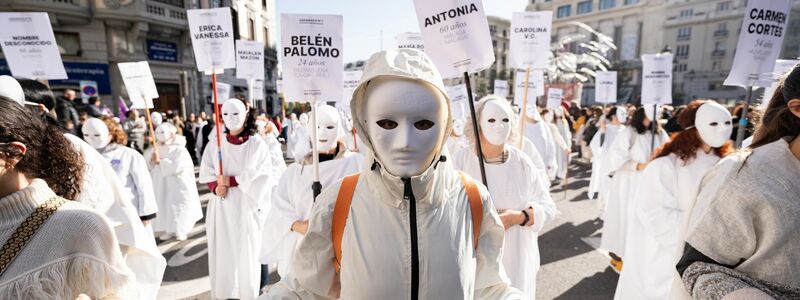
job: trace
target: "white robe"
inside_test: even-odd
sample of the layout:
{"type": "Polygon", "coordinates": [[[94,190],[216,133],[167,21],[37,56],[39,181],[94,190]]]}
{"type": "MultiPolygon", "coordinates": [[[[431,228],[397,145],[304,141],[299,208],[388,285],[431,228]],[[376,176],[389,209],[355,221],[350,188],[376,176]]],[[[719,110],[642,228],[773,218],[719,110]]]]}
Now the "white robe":
{"type": "Polygon", "coordinates": [[[696,158],[687,163],[673,154],[653,160],[642,173],[632,212],[635,216],[630,227],[624,266],[616,290],[615,299],[669,299],[671,292],[676,292],[677,299],[691,298],[685,291],[683,284],[675,267],[683,253],[689,218],[694,205],[702,177],[721,159],[713,153],[708,154],[698,149],[696,158]]]}
{"type": "Polygon", "coordinates": [[[556,144],[550,129],[546,122],[542,121],[531,123],[526,121],[525,126],[524,136],[531,140],[540,154],[547,169],[547,172],[550,180],[556,179],[555,178],[558,166],[556,155],[556,144]]]}
{"type": "MultiPolygon", "coordinates": [[[[270,167],[270,153],[262,138],[252,136],[241,145],[234,145],[222,138],[222,158],[224,175],[234,177],[239,186],[229,188],[226,197],[222,199],[213,195],[207,206],[206,230],[208,239],[209,274],[211,282],[211,296],[215,299],[223,298],[253,299],[259,294],[260,270],[258,259],[261,242],[261,223],[267,204],[267,198],[277,180],[274,168],[270,167]]],[[[204,152],[200,170],[199,183],[215,182],[219,173],[219,161],[217,157],[217,144],[211,141],[204,152]]]]}
{"type": "Polygon", "coordinates": [[[621,125],[607,124],[604,132],[599,131],[595,134],[590,142],[590,146],[592,153],[592,171],[588,193],[591,200],[597,195],[600,206],[604,211],[605,207],[605,202],[608,197],[608,192],[610,188],[611,179],[608,175],[611,170],[608,170],[609,150],[615,139],[618,135],[625,127],[625,125],[621,125]]]}
{"type": "MultiPolygon", "coordinates": [[[[555,217],[556,207],[546,186],[549,181],[547,177],[543,177],[530,160],[522,151],[513,147],[507,147],[508,155],[507,162],[500,164],[486,164],[485,168],[488,184],[488,189],[496,209],[522,210],[533,206],[534,213],[531,217],[535,222],[533,226],[528,227],[514,226],[507,229],[505,233],[503,264],[511,282],[511,286],[520,289],[525,295],[524,299],[535,299],[536,285],[536,274],[540,266],[540,258],[538,244],[538,233],[555,217]]],[[[461,170],[475,178],[480,178],[480,171],[477,158],[473,151],[467,150],[460,151],[455,157],[453,167],[461,170]]]]}
{"type": "Polygon", "coordinates": [[[107,217],[113,227],[119,244],[127,265],[135,274],[140,293],[141,299],[156,299],[167,263],[157,246],[152,231],[147,229],[140,220],[136,209],[131,203],[130,198],[133,196],[128,194],[114,171],[101,154],[80,138],[70,134],[64,134],[67,138],[81,154],[85,164],[81,193],[78,197],[78,201],[91,207],[107,217]]]}
{"type": "Polygon", "coordinates": [[[523,143],[522,152],[527,155],[530,160],[533,164],[537,171],[546,180],[542,180],[545,189],[549,189],[550,185],[549,177],[547,171],[547,169],[540,154],[531,140],[526,137],[522,137],[523,143]]]}
{"type": "Polygon", "coordinates": [[[468,142],[466,137],[462,136],[458,137],[451,136],[453,135],[449,136],[447,140],[446,145],[448,152],[448,154],[452,156],[453,155],[459,152],[460,150],[465,148],[469,148],[469,142],[468,142]]]}
{"type": "MultiPolygon", "coordinates": [[[[160,163],[156,164],[151,160],[147,160],[159,209],[158,217],[153,222],[153,231],[179,235],[188,235],[198,220],[202,219],[203,215],[194,174],[194,166],[190,154],[185,147],[186,139],[181,136],[176,136],[170,144],[158,144],[160,163]]],[[[145,157],[150,158],[153,152],[153,147],[145,151],[145,157]]]]}
{"type": "MultiPolygon", "coordinates": [[[[651,149],[652,132],[648,131],[643,134],[637,134],[632,127],[627,127],[618,134],[609,150],[609,169],[614,172],[609,193],[609,197],[606,202],[606,210],[604,214],[604,223],[602,231],[601,247],[620,256],[624,256],[626,247],[627,226],[632,215],[630,211],[631,202],[635,202],[634,194],[640,182],[641,176],[641,171],[636,171],[636,163],[647,163],[650,159],[653,147],[651,149]]],[[[663,129],[655,139],[655,149],[670,140],[663,129]]]]}
{"type": "Polygon", "coordinates": [[[147,167],[147,163],[143,156],[135,150],[118,144],[110,144],[99,151],[111,166],[119,177],[128,193],[134,197],[130,200],[136,209],[140,217],[149,216],[158,212],[158,208],[153,187],[153,183],[149,171],[147,167]]]}
{"type": "Polygon", "coordinates": [[[552,123],[548,123],[549,128],[554,141],[555,147],[556,148],[555,155],[557,168],[556,171],[556,177],[562,179],[566,178],[568,169],[569,160],[569,156],[570,146],[569,137],[562,135],[561,131],[557,125],[552,123]]]}
{"type": "MultiPolygon", "coordinates": [[[[281,277],[286,277],[291,270],[294,252],[303,236],[290,230],[293,222],[300,220],[308,220],[314,201],[312,187],[314,172],[313,165],[293,163],[282,176],[272,197],[272,208],[269,213],[264,227],[261,257],[261,262],[265,264],[278,264],[278,272],[281,277]]],[[[350,151],[341,153],[341,157],[320,163],[320,180],[324,190],[348,175],[360,172],[363,166],[363,157],[350,151]]]]}

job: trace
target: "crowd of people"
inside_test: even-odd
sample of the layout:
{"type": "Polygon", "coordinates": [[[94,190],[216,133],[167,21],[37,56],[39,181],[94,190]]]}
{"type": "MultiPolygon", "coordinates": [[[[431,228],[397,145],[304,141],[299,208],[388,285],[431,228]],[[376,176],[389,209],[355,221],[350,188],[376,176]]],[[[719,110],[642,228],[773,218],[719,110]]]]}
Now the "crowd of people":
{"type": "Polygon", "coordinates": [[[58,99],[43,83],[0,76],[0,241],[6,241],[0,256],[0,299],[63,299],[88,298],[155,299],[167,264],[155,241],[187,240],[203,216],[197,184],[207,186],[211,194],[205,215],[212,299],[385,299],[394,298],[535,299],[539,257],[538,234],[559,214],[549,188],[568,182],[570,162],[577,159],[592,167],[588,198],[596,200],[603,219],[601,248],[609,252],[611,266],[620,273],[615,299],[704,299],[725,296],[785,299],[800,297],[800,202],[800,65],[784,76],[765,109],[751,108],[746,126],[740,127],[743,104],[730,109],[712,100],[697,100],[679,107],[628,104],[582,107],[576,102],[563,102],[560,107],[513,106],[503,97],[488,95],[475,102],[475,118],[454,115],[437,69],[423,52],[404,49],[378,52],[369,61],[347,111],[320,104],[308,114],[270,117],[259,113],[243,98],[228,99],[219,109],[220,127],[204,113],[183,118],[176,112],[153,112],[149,118],[136,109],[114,114],[96,98],[78,106],[75,92],[67,89],[58,99]],[[400,52],[420,63],[416,67],[390,60],[400,52]],[[276,268],[281,280],[266,290],[269,268],[276,268]],[[741,127],[749,139],[737,150],[732,141],[741,127]],[[316,141],[312,136],[311,119],[318,121],[316,141]],[[324,188],[318,196],[311,187],[318,183],[324,188]]]}

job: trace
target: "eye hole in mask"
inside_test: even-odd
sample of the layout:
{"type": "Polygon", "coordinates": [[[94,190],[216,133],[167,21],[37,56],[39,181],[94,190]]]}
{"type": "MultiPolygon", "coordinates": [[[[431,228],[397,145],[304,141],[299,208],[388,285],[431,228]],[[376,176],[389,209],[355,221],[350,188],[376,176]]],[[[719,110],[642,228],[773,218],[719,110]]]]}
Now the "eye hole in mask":
{"type": "Polygon", "coordinates": [[[383,119],[376,122],[376,124],[380,127],[384,129],[389,130],[395,129],[398,125],[398,123],[394,121],[386,119],[383,119]]]}
{"type": "Polygon", "coordinates": [[[712,126],[716,126],[719,124],[717,122],[713,122],[708,125],[712,126]]]}
{"type": "Polygon", "coordinates": [[[427,120],[422,120],[414,123],[414,127],[419,130],[427,130],[435,126],[435,124],[433,121],[427,120]]]}
{"type": "Polygon", "coordinates": [[[493,118],[491,118],[487,120],[489,123],[495,123],[496,120],[493,118]]]}
{"type": "Polygon", "coordinates": [[[509,121],[509,119],[507,118],[505,118],[501,120],[505,123],[508,123],[509,121]]]}
{"type": "Polygon", "coordinates": [[[326,128],[330,130],[334,129],[336,127],[332,126],[327,126],[326,128]]]}

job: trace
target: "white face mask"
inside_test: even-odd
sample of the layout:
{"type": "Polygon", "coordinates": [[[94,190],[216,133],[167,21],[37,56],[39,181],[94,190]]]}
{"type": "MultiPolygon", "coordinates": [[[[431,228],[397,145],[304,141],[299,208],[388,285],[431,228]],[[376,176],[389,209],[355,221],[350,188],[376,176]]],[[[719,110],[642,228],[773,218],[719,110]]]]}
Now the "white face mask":
{"type": "Polygon", "coordinates": [[[309,117],[306,113],[300,115],[299,120],[302,125],[307,125],[309,122],[309,117]]]}
{"type": "Polygon", "coordinates": [[[554,123],[554,115],[552,111],[549,111],[545,113],[543,117],[546,122],[554,123]]]}
{"type": "Polygon", "coordinates": [[[242,129],[244,126],[245,121],[247,117],[247,110],[244,104],[240,100],[236,99],[230,99],[224,103],[222,107],[222,118],[226,128],[231,131],[236,131],[242,129]]]}
{"type": "Polygon", "coordinates": [[[84,140],[94,148],[99,149],[106,147],[110,142],[111,138],[110,137],[109,130],[105,123],[101,120],[94,118],[87,119],[82,128],[84,140]]]}
{"type": "Polygon", "coordinates": [[[627,113],[625,108],[623,107],[617,107],[616,114],[617,118],[620,123],[625,123],[627,120],[627,113]]]}
{"type": "Polygon", "coordinates": [[[158,112],[152,112],[151,115],[151,119],[154,127],[156,127],[162,124],[163,123],[163,119],[162,115],[158,112]]]}
{"type": "Polygon", "coordinates": [[[464,130],[465,122],[461,119],[455,119],[453,122],[453,131],[455,134],[455,135],[459,137],[464,135],[464,130]]]}
{"type": "Polygon", "coordinates": [[[496,100],[491,100],[486,103],[480,115],[480,128],[484,138],[492,145],[502,145],[506,143],[511,131],[511,127],[510,123],[511,113],[506,106],[503,105],[496,100]]]}
{"type": "Polygon", "coordinates": [[[317,115],[318,128],[317,132],[318,138],[318,152],[326,152],[334,149],[337,145],[338,141],[341,137],[340,122],[339,114],[334,107],[327,105],[320,105],[318,108],[318,117],[317,115]]]}
{"type": "Polygon", "coordinates": [[[165,144],[172,140],[174,137],[174,133],[172,129],[173,127],[167,123],[161,125],[156,128],[155,132],[156,140],[161,143],[165,144]]]}
{"type": "Polygon", "coordinates": [[[699,107],[696,113],[695,125],[701,138],[705,143],[714,148],[720,147],[728,141],[732,132],[732,118],[727,109],[720,105],[712,102],[713,103],[706,103],[699,107]]]}
{"type": "Polygon", "coordinates": [[[376,156],[388,173],[400,177],[410,177],[419,175],[430,167],[435,158],[440,152],[447,126],[447,114],[446,99],[439,90],[432,86],[408,79],[388,78],[384,77],[373,80],[367,90],[364,122],[366,130],[376,156]]]}

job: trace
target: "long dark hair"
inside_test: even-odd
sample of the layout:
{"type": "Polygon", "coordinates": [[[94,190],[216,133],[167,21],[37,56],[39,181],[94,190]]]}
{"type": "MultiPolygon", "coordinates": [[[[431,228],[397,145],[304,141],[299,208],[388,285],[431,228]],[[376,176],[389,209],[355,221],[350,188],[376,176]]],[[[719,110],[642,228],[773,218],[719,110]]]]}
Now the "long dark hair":
{"type": "Polygon", "coordinates": [[[635,111],[632,117],[630,126],[635,129],[638,134],[643,134],[649,131],[653,131],[654,127],[659,134],[662,129],[659,122],[656,120],[650,120],[650,126],[645,126],[643,121],[647,118],[644,107],[638,107],[635,111]]]}
{"type": "Polygon", "coordinates": [[[800,119],[791,112],[788,105],[789,101],[795,99],[800,99],[800,65],[796,65],[788,75],[780,81],[779,85],[776,89],[770,102],[754,135],[753,143],[751,144],[750,148],[754,149],[774,142],[784,137],[797,137],[800,133],[800,119]]]}
{"type": "MultiPolygon", "coordinates": [[[[239,137],[246,136],[252,136],[258,134],[258,127],[256,123],[257,117],[257,110],[250,105],[247,101],[239,98],[235,98],[243,103],[248,110],[247,113],[245,122],[243,127],[243,131],[238,135],[239,137]]],[[[229,133],[229,130],[223,125],[224,130],[225,128],[225,133],[229,133]]],[[[232,99],[228,101],[233,101],[232,99]]],[[[220,110],[221,113],[221,107],[220,110]]]]}
{"type": "MultiPolygon", "coordinates": [[[[657,158],[667,156],[673,153],[685,162],[696,157],[697,149],[701,148],[704,142],[700,136],[697,128],[693,127],[695,124],[696,114],[701,105],[711,102],[710,100],[695,100],[686,107],[679,116],[678,121],[682,128],[692,128],[680,131],[674,134],[669,142],[665,144],[657,150],[654,159],[657,158]]],[[[722,146],[717,148],[713,148],[713,152],[719,157],[724,157],[733,151],[732,142],[728,141],[722,146]]]]}
{"type": "Polygon", "coordinates": [[[60,121],[59,122],[55,113],[54,109],[56,105],[56,98],[48,86],[38,81],[26,79],[20,79],[19,82],[23,89],[25,98],[26,101],[44,105],[50,112],[41,115],[42,120],[49,125],[55,126],[65,133],[69,132],[60,121]]]}
{"type": "Polygon", "coordinates": [[[21,156],[21,160],[17,164],[15,168],[29,178],[42,178],[56,194],[67,199],[75,200],[79,194],[83,176],[84,164],[83,158],[59,129],[45,123],[41,119],[36,117],[27,109],[10,99],[0,96],[0,139],[0,143],[20,142],[27,147],[27,152],[23,155],[12,148],[0,149],[6,156],[21,156]]]}

